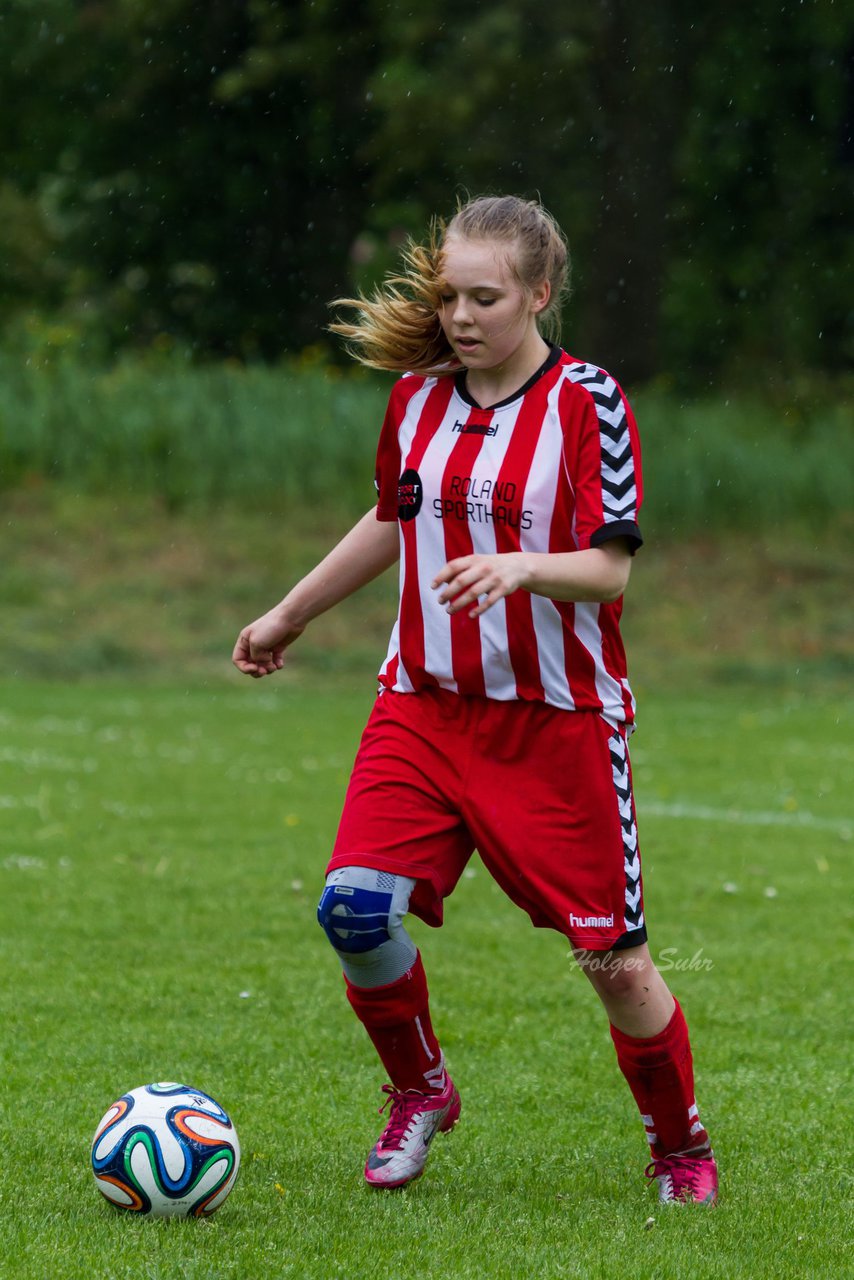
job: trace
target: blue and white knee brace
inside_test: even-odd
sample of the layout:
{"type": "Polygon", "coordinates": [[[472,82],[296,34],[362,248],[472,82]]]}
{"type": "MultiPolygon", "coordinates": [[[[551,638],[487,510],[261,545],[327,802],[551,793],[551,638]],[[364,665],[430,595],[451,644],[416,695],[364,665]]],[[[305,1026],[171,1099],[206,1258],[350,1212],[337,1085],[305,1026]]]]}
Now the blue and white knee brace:
{"type": "Polygon", "coordinates": [[[410,878],[359,866],[336,868],[328,875],[318,908],[318,920],[339,957],[346,977],[358,987],[375,987],[394,982],[411,968],[417,958],[417,948],[402,924],[416,880],[410,878]]]}

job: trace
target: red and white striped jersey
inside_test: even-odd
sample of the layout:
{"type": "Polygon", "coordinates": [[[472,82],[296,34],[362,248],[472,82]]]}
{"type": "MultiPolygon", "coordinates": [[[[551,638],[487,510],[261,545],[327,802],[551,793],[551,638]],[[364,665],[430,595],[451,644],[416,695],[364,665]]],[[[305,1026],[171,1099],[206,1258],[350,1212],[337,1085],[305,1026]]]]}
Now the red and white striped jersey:
{"type": "Polygon", "coordinates": [[[566,709],[596,709],[614,722],[631,722],[635,714],[619,627],[622,600],[606,604],[554,601],[519,589],[474,620],[465,611],[449,616],[429,584],[450,559],[470,554],[520,551],[565,552],[599,545],[615,537],[626,537],[633,551],[642,541],[636,519],[642,495],[638,434],[632,412],[619,386],[607,373],[554,347],[547,361],[518,393],[490,409],[479,409],[466,393],[464,375],[433,377],[405,374],[392,390],[377,453],[378,520],[400,521],[400,608],[379,678],[382,687],[406,693],[437,686],[465,695],[542,701],[566,709]]]}

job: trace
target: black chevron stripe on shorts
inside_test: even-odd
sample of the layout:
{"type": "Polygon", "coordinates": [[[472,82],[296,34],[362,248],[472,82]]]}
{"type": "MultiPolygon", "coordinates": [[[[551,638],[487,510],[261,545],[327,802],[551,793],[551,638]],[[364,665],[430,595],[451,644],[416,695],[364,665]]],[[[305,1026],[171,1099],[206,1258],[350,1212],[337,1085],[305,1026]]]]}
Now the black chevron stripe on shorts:
{"type": "Polygon", "coordinates": [[[625,927],[627,931],[640,928],[644,923],[639,849],[626,742],[620,732],[615,730],[608,741],[614,785],[619,808],[624,856],[625,884],[625,927]]]}

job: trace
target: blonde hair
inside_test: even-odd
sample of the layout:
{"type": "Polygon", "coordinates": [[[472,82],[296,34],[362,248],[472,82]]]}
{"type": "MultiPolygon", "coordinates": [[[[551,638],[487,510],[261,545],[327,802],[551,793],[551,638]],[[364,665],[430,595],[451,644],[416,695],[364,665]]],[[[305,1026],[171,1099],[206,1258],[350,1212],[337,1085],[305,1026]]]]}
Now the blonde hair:
{"type": "Polygon", "coordinates": [[[370,297],[338,298],[330,306],[356,309],[357,315],[353,322],[335,321],[328,329],[344,337],[350,354],[364,365],[381,370],[446,374],[455,372],[458,366],[440,323],[441,299],[442,245],[451,236],[472,240],[505,242],[516,250],[508,254],[508,264],[526,294],[547,279],[551,287],[549,302],[537,318],[542,333],[555,341],[559,340],[561,306],[568,290],[569,257],[565,238],[554,218],[536,201],[510,196],[481,196],[459,205],[449,223],[434,218],[426,244],[408,243],[402,254],[402,270],[388,275],[370,297]]]}

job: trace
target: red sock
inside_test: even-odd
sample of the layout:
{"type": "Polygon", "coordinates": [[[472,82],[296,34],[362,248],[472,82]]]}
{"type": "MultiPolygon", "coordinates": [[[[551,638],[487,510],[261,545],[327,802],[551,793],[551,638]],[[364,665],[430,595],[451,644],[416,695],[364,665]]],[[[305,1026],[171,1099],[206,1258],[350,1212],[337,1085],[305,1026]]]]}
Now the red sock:
{"type": "Polygon", "coordinates": [[[444,1059],[430,1021],[426,976],[419,951],[413,967],[397,981],[380,987],[364,988],[356,986],[346,979],[348,1000],[365,1028],[385,1067],[394,1088],[401,1091],[441,1092],[445,1085],[444,1059]]]}
{"type": "Polygon", "coordinates": [[[631,1037],[611,1024],[611,1035],[615,1045],[619,1064],[639,1108],[653,1155],[660,1157],[683,1151],[701,1152],[710,1147],[708,1134],[699,1120],[694,1093],[693,1065],[687,1026],[678,1001],[671,1019],[661,1032],[650,1038],[631,1037]]]}

